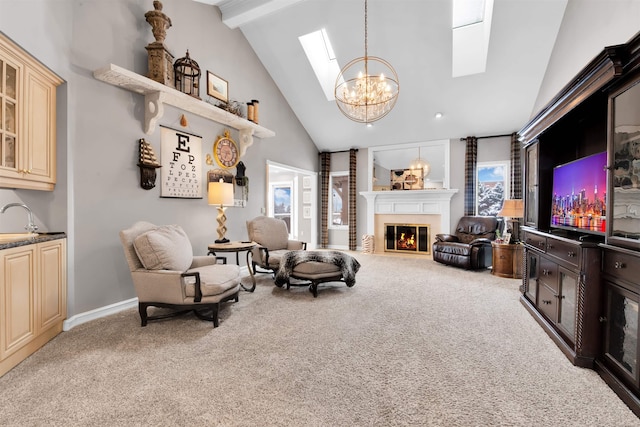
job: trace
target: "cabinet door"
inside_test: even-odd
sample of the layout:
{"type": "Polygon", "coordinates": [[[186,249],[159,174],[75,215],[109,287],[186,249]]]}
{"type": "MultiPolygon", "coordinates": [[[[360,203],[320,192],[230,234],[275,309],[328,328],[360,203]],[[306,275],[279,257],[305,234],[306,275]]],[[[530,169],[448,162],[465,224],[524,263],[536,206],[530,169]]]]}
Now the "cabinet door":
{"type": "Polygon", "coordinates": [[[37,72],[27,69],[25,81],[26,85],[25,117],[29,118],[26,123],[26,134],[24,140],[24,155],[21,165],[25,174],[25,179],[54,184],[56,176],[55,165],[55,88],[51,82],[37,72]]]}
{"type": "Polygon", "coordinates": [[[539,147],[538,143],[536,142],[527,147],[525,151],[525,201],[524,224],[531,227],[537,228],[538,222],[538,198],[539,184],[538,169],[539,147]]]}
{"type": "Polygon", "coordinates": [[[0,50],[0,173],[7,173],[13,176],[18,176],[17,165],[18,160],[16,155],[18,142],[19,115],[19,109],[18,96],[21,90],[19,86],[22,74],[22,68],[7,55],[3,56],[0,50]]]}
{"type": "Polygon", "coordinates": [[[575,273],[562,267],[558,267],[559,279],[559,305],[558,324],[568,338],[570,339],[571,343],[575,343],[575,335],[577,308],[577,298],[578,282],[579,276],[575,273]]]}
{"type": "Polygon", "coordinates": [[[0,279],[2,284],[0,298],[0,318],[1,322],[0,333],[0,359],[4,359],[30,342],[36,334],[36,326],[34,320],[34,310],[35,280],[34,273],[36,262],[35,244],[27,246],[4,250],[4,255],[0,261],[0,279]]]}
{"type": "Polygon", "coordinates": [[[638,344],[639,319],[638,312],[640,299],[638,295],[621,288],[610,282],[605,282],[607,291],[606,313],[607,318],[605,334],[604,357],[607,364],[619,374],[626,382],[637,389],[639,385],[638,357],[639,353],[638,344]]]}
{"type": "Polygon", "coordinates": [[[640,248],[640,214],[638,210],[640,203],[640,183],[638,179],[638,162],[640,147],[640,118],[637,113],[637,106],[640,101],[640,81],[637,80],[612,97],[609,104],[612,112],[612,123],[609,158],[609,183],[610,188],[607,194],[608,204],[606,217],[608,221],[607,228],[607,242],[636,249],[640,248]]]}
{"type": "Polygon", "coordinates": [[[530,301],[535,304],[537,303],[538,276],[539,256],[537,253],[529,249],[526,249],[526,253],[525,264],[526,272],[524,276],[525,284],[525,294],[530,301]]]}
{"type": "Polygon", "coordinates": [[[558,313],[558,294],[554,290],[550,289],[546,284],[540,283],[538,289],[538,302],[537,306],[542,314],[543,313],[552,323],[557,323],[558,313]]]}
{"type": "Polygon", "coordinates": [[[47,242],[38,244],[38,259],[39,263],[38,274],[38,297],[37,304],[39,333],[48,328],[58,326],[66,317],[66,244],[64,239],[47,242]]]}

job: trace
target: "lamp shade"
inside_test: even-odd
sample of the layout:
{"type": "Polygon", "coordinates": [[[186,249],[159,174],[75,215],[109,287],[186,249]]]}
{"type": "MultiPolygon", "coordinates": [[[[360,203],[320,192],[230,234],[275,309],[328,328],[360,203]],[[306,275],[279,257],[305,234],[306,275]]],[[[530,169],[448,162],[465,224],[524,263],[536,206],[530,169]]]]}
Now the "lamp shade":
{"type": "Polygon", "coordinates": [[[523,200],[519,199],[505,199],[503,206],[501,210],[497,216],[504,217],[515,218],[519,218],[523,217],[524,211],[523,200]]]}
{"type": "Polygon", "coordinates": [[[208,205],[227,206],[234,206],[233,191],[233,184],[221,181],[219,182],[208,182],[208,205]]]}

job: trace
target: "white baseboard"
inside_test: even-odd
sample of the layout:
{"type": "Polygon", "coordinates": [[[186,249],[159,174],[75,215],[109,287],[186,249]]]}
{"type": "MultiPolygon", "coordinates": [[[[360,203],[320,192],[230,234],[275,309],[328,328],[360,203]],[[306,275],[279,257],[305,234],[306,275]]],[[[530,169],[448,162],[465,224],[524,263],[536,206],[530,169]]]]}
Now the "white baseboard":
{"type": "Polygon", "coordinates": [[[63,322],[63,331],[68,331],[74,327],[93,320],[111,315],[130,308],[136,307],[138,303],[138,298],[133,298],[128,300],[123,301],[99,308],[75,315],[63,322]]]}

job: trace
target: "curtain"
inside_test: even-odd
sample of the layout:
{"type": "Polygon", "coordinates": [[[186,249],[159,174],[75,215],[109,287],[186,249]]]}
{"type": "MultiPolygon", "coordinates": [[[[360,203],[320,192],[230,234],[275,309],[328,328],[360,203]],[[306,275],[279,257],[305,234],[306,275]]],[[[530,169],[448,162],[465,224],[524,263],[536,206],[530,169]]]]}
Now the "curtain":
{"type": "Polygon", "coordinates": [[[320,190],[321,194],[321,248],[328,248],[328,210],[330,170],[331,156],[331,152],[323,152],[320,154],[321,158],[321,186],[320,190]]]}
{"type": "Polygon", "coordinates": [[[521,145],[518,139],[518,135],[514,132],[511,136],[511,181],[510,185],[511,189],[510,194],[510,199],[522,199],[523,190],[522,185],[521,152],[521,145]]]}
{"type": "Polygon", "coordinates": [[[349,230],[349,250],[356,250],[357,246],[356,237],[356,228],[357,224],[356,215],[356,198],[357,200],[356,181],[357,153],[358,149],[350,149],[349,172],[349,210],[348,214],[349,230]]]}
{"type": "Polygon", "coordinates": [[[465,171],[465,183],[464,208],[465,216],[474,215],[475,211],[476,184],[475,180],[477,160],[477,138],[473,136],[466,137],[465,171]]]}

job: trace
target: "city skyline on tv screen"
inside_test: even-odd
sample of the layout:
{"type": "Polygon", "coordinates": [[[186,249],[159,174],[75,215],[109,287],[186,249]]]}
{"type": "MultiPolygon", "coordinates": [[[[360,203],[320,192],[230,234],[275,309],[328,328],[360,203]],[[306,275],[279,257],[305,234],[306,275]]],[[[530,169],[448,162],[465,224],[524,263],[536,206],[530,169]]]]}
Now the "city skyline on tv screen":
{"type": "Polygon", "coordinates": [[[601,200],[606,192],[606,168],[607,159],[606,152],[602,152],[597,154],[579,159],[575,161],[558,167],[554,170],[553,185],[553,193],[562,197],[577,194],[584,189],[588,198],[593,199],[597,188],[598,196],[601,200]]]}
{"type": "Polygon", "coordinates": [[[606,225],[605,217],[606,213],[606,173],[607,155],[605,151],[594,155],[588,156],[567,164],[556,167],[553,172],[553,192],[551,225],[601,233],[605,231],[606,225]]]}

